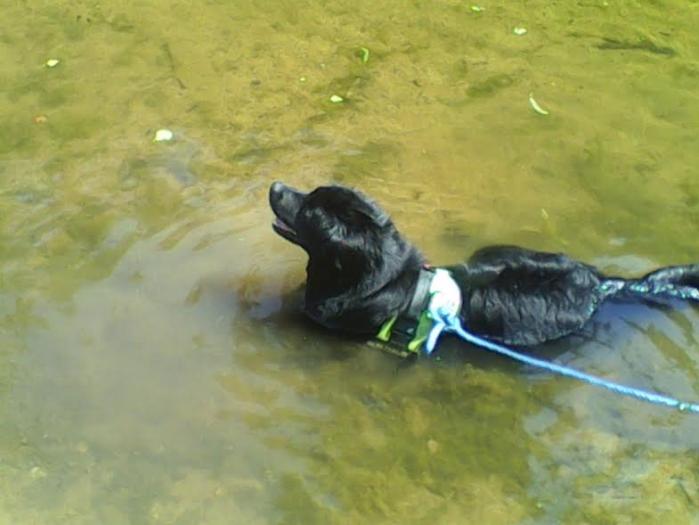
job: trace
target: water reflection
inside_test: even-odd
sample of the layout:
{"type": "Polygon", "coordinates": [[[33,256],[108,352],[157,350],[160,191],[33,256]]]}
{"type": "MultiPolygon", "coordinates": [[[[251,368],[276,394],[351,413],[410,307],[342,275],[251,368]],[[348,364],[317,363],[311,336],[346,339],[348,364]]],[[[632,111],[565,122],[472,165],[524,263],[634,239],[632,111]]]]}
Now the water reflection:
{"type": "MultiPolygon", "coordinates": [[[[696,12],[680,3],[494,3],[477,12],[462,2],[347,2],[261,5],[245,1],[198,4],[91,5],[20,3],[5,6],[2,47],[4,92],[0,93],[0,409],[0,522],[33,523],[489,523],[693,523],[698,503],[696,420],[457,347],[441,359],[409,366],[362,344],[325,334],[299,318],[294,293],[303,276],[304,254],[273,236],[265,189],[276,178],[306,189],[330,181],[356,185],[385,205],[401,228],[436,264],[460,260],[482,244],[511,242],[570,254],[623,274],[697,260],[696,105],[696,12]],[[153,131],[164,126],[174,129],[174,142],[153,145],[153,131]],[[526,100],[532,90],[550,115],[535,115],[526,100]],[[364,46],[372,52],[365,63],[356,52],[364,46]],[[54,55],[62,60],[55,69],[43,65],[54,55]]],[[[580,337],[540,350],[544,355],[617,380],[697,399],[696,311],[612,305],[580,337]]]]}

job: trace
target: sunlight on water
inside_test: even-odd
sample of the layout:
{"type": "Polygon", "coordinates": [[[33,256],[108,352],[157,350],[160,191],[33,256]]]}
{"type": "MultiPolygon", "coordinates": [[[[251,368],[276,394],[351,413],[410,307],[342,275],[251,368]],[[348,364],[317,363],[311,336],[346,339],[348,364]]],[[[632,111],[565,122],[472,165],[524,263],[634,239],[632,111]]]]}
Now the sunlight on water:
{"type": "MultiPolygon", "coordinates": [[[[469,349],[450,347],[443,358],[407,366],[369,346],[328,336],[299,318],[297,289],[304,277],[305,257],[271,231],[266,188],[276,179],[306,189],[332,181],[357,186],[387,207],[399,227],[437,264],[459,261],[480,245],[505,242],[568,253],[612,272],[636,275],[657,265],[697,261],[699,76],[699,3],[674,1],[500,2],[235,2],[21,2],[3,7],[0,42],[0,523],[113,524],[270,523],[699,524],[699,420],[520,367],[469,349]],[[171,129],[173,141],[153,142],[157,129],[171,129]],[[530,93],[549,115],[532,110],[530,93]]],[[[699,400],[699,314],[689,306],[673,311],[655,306],[610,305],[580,337],[541,350],[545,356],[618,381],[699,400]]]]}

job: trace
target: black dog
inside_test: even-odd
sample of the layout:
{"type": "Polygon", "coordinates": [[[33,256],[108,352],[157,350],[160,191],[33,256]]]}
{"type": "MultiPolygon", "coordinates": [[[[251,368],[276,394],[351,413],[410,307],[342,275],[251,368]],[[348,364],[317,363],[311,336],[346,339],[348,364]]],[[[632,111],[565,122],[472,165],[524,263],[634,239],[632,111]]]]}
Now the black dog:
{"type": "Polygon", "coordinates": [[[309,256],[304,312],[315,321],[328,328],[356,334],[373,335],[402,334],[406,342],[416,342],[419,323],[434,293],[437,272],[445,270],[458,287],[461,322],[471,332],[496,341],[514,345],[535,345],[574,333],[588,321],[606,298],[624,293],[641,296],[661,296],[699,301],[699,265],[665,267],[636,280],[605,276],[595,267],[575,261],[564,255],[532,251],[514,246],[496,246],[480,249],[465,263],[440,269],[427,267],[420,252],[401,236],[386,213],[358,191],[339,186],[320,187],[309,193],[303,193],[276,181],[269,190],[269,200],[276,217],[273,227],[278,234],[303,248],[309,256]]]}

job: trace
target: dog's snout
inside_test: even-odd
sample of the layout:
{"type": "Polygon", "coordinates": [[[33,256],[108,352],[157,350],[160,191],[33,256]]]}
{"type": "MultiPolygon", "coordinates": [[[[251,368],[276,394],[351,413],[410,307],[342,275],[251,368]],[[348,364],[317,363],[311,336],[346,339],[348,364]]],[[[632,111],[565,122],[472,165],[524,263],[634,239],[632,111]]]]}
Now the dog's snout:
{"type": "Polygon", "coordinates": [[[281,182],[277,181],[271,184],[269,191],[269,203],[276,216],[289,224],[292,224],[302,204],[304,198],[306,194],[295,189],[281,182]]]}
{"type": "Polygon", "coordinates": [[[274,181],[270,186],[269,191],[269,195],[271,196],[275,194],[277,194],[281,192],[284,185],[280,182],[278,181],[274,181]]]}
{"type": "Polygon", "coordinates": [[[271,184],[270,189],[270,194],[277,194],[283,191],[285,185],[279,181],[276,181],[271,184]]]}
{"type": "Polygon", "coordinates": [[[286,187],[282,182],[276,181],[271,184],[269,191],[269,201],[273,208],[276,203],[277,205],[282,198],[286,187]]]}

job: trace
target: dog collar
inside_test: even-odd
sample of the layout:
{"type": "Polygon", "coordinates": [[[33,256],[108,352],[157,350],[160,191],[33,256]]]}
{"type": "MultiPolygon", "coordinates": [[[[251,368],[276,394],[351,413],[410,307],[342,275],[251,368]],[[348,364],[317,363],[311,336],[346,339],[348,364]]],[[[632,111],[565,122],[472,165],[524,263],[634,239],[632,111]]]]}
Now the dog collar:
{"type": "Polygon", "coordinates": [[[394,347],[392,351],[403,356],[417,354],[427,339],[435,323],[433,312],[440,311],[455,315],[459,314],[461,307],[461,291],[448,270],[425,267],[421,269],[415,291],[410,304],[405,313],[394,316],[386,321],[382,326],[377,335],[377,339],[394,347]]]}

